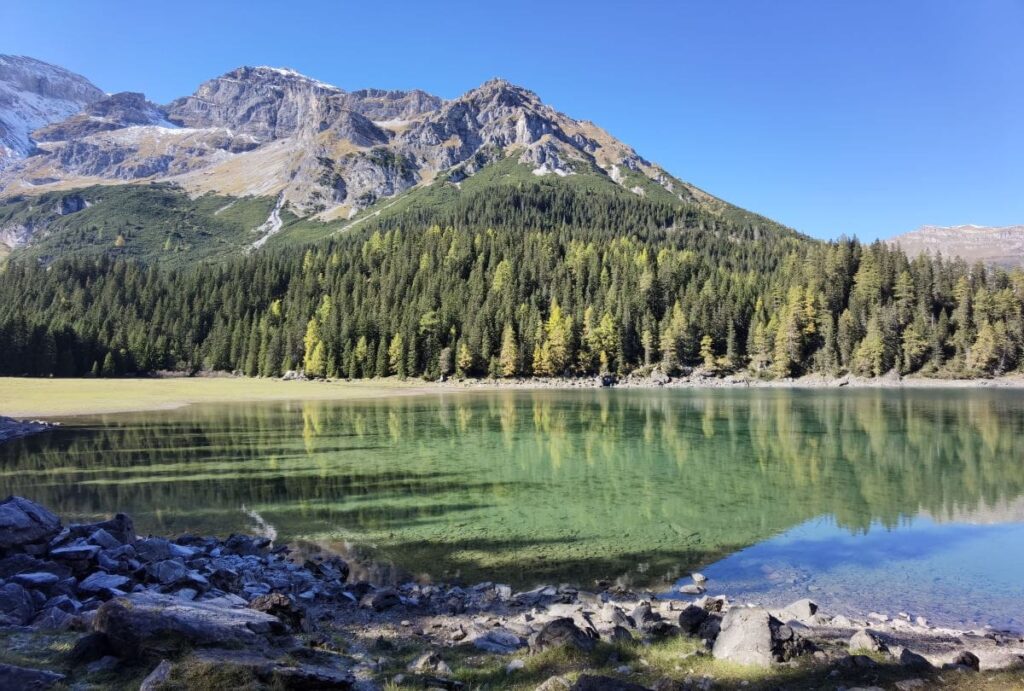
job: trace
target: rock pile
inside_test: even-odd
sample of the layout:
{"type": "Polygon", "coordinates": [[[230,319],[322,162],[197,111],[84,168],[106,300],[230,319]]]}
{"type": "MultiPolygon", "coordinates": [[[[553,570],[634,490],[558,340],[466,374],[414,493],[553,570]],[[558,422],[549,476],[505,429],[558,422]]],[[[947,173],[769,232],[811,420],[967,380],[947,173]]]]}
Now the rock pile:
{"type": "MultiPolygon", "coordinates": [[[[29,627],[38,630],[71,630],[83,633],[67,658],[71,669],[117,669],[122,663],[149,664],[152,673],[143,688],[154,689],[188,665],[244,668],[250,677],[275,688],[351,688],[355,675],[374,669],[372,658],[340,657],[332,634],[346,621],[366,639],[378,639],[370,653],[395,649],[386,636],[404,630],[418,645],[434,646],[401,675],[420,685],[461,689],[438,650],[454,645],[471,645],[482,654],[511,655],[529,647],[529,655],[565,646],[587,654],[605,643],[652,641],[674,636],[696,637],[715,658],[739,664],[769,667],[813,652],[815,661],[844,668],[877,667],[876,659],[858,652],[885,654],[908,671],[926,674],[940,665],[967,673],[991,664],[993,656],[983,648],[910,651],[898,628],[882,633],[841,617],[825,617],[809,599],[776,611],[730,604],[725,598],[705,595],[690,601],[638,597],[636,593],[613,588],[596,594],[568,586],[544,586],[519,593],[503,584],[483,583],[468,587],[410,583],[384,587],[350,579],[349,564],[336,557],[304,559],[264,538],[236,535],[223,539],[185,535],[176,539],[137,536],[132,520],[122,513],[104,522],[64,525],[54,513],[26,499],[12,496],[0,502],[0,626],[29,627]]],[[[0,664],[0,688],[48,688],[64,679],[60,674],[0,664]]],[[[559,676],[545,683],[550,688],[641,688],[633,684],[584,675],[572,684],[559,676]]],[[[507,664],[509,675],[524,667],[521,655],[507,664]]]]}

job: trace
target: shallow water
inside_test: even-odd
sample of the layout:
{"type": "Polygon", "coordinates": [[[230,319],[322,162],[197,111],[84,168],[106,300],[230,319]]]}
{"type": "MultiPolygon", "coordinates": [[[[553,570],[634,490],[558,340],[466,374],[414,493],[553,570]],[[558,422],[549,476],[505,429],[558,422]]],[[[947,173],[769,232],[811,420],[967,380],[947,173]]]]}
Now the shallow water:
{"type": "Polygon", "coordinates": [[[507,581],[520,586],[553,580],[588,584],[599,577],[664,588],[693,568],[703,568],[716,589],[764,600],[809,594],[839,610],[866,601],[870,609],[909,610],[947,623],[980,621],[979,615],[999,608],[999,624],[1024,622],[1024,394],[1012,390],[899,390],[815,391],[759,389],[742,391],[612,390],[465,393],[370,401],[200,405],[173,411],[69,419],[64,428],[0,446],[0,491],[33,497],[65,515],[92,519],[120,509],[133,515],[141,531],[154,533],[268,531],[285,540],[307,540],[366,560],[368,576],[507,581]]]}

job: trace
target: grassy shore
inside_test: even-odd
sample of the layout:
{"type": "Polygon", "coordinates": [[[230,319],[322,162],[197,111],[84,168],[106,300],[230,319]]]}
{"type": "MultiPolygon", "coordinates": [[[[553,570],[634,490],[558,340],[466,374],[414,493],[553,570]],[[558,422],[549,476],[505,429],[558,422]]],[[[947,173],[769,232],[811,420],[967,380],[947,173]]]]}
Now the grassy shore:
{"type": "Polygon", "coordinates": [[[354,400],[420,394],[433,391],[430,384],[413,380],[405,381],[394,379],[342,382],[302,381],[225,377],[197,378],[70,379],[0,378],[0,414],[16,418],[55,418],[79,415],[171,409],[195,403],[234,401],[320,400],[354,400]]]}

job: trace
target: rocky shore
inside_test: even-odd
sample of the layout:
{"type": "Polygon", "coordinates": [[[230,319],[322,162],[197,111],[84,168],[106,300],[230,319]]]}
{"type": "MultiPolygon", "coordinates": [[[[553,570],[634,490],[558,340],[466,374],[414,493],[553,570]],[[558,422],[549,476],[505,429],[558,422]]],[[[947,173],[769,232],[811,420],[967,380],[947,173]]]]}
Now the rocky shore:
{"type": "Polygon", "coordinates": [[[621,377],[609,375],[604,377],[529,377],[510,379],[469,379],[451,380],[438,385],[445,388],[464,389],[569,389],[592,388],[651,389],[799,388],[803,389],[876,388],[901,388],[924,389],[949,388],[996,388],[1017,389],[1024,388],[1024,376],[1013,374],[983,379],[974,378],[962,379],[937,378],[918,376],[902,376],[894,372],[880,377],[860,377],[849,375],[833,377],[816,374],[793,378],[764,379],[744,373],[721,376],[701,369],[689,369],[671,376],[655,368],[652,372],[635,372],[621,377]]]}
{"type": "Polygon", "coordinates": [[[831,617],[807,599],[775,612],[715,595],[700,573],[672,599],[609,587],[544,586],[521,592],[494,582],[467,586],[414,583],[375,585],[351,578],[349,566],[337,556],[300,554],[265,538],[237,535],[223,539],[186,535],[172,539],[136,536],[131,518],[121,513],[104,522],[66,525],[47,509],[19,496],[0,501],[0,639],[0,688],[139,688],[145,690],[237,687],[303,689],[464,688],[618,689],[798,688],[882,687],[906,690],[943,684],[962,689],[1024,681],[1024,640],[1010,633],[953,631],[903,619],[831,617]]]}

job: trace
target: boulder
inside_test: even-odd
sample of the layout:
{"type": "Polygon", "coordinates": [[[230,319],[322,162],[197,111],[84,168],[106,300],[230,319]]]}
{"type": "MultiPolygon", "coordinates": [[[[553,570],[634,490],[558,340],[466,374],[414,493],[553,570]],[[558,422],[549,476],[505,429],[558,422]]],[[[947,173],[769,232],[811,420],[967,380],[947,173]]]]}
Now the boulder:
{"type": "Polygon", "coordinates": [[[106,602],[98,609],[93,620],[94,630],[107,636],[116,651],[124,657],[135,657],[144,652],[172,652],[183,647],[219,646],[260,649],[266,647],[271,637],[286,634],[287,630],[282,622],[274,616],[247,608],[233,608],[201,602],[186,601],[176,597],[149,592],[140,592],[106,602]]]}
{"type": "Polygon", "coordinates": [[[850,650],[866,650],[874,652],[887,652],[887,646],[880,636],[875,632],[869,629],[861,629],[854,633],[849,642],[848,646],[850,650]]]}
{"type": "Polygon", "coordinates": [[[615,642],[632,642],[635,640],[633,635],[630,630],[617,624],[612,630],[609,636],[610,641],[615,642]]]}
{"type": "Polygon", "coordinates": [[[42,560],[26,554],[14,554],[0,560],[0,579],[8,579],[19,573],[35,573],[44,572],[51,573],[61,578],[66,578],[72,573],[66,566],[47,560],[42,560]]]}
{"type": "Polygon", "coordinates": [[[68,655],[68,660],[72,666],[84,665],[102,658],[114,652],[109,638],[101,633],[91,632],[78,639],[68,655]]]}
{"type": "Polygon", "coordinates": [[[28,544],[51,540],[60,530],[61,524],[57,516],[38,504],[22,497],[10,496],[0,503],[0,552],[20,548],[28,544]]]}
{"type": "Polygon", "coordinates": [[[917,671],[928,671],[933,669],[933,666],[925,657],[906,648],[902,648],[898,659],[900,666],[917,671]]]}
{"type": "Polygon", "coordinates": [[[65,679],[64,675],[49,671],[27,668],[6,664],[0,664],[0,689],[8,689],[12,691],[37,691],[48,689],[65,679]]]}
{"type": "Polygon", "coordinates": [[[68,630],[75,622],[75,616],[57,607],[45,607],[31,623],[32,626],[41,630],[62,631],[68,630]]]}
{"type": "Polygon", "coordinates": [[[635,628],[641,628],[646,625],[657,621],[662,617],[656,612],[654,612],[649,602],[641,602],[633,609],[629,615],[635,628]]]}
{"type": "Polygon", "coordinates": [[[780,614],[784,621],[794,620],[802,622],[809,622],[818,611],[818,605],[811,600],[805,598],[789,604],[780,614]]]}
{"type": "Polygon", "coordinates": [[[689,605],[680,612],[679,619],[679,626],[682,632],[688,635],[692,635],[697,633],[702,625],[708,618],[709,614],[704,608],[693,605],[689,605]]]}
{"type": "Polygon", "coordinates": [[[56,584],[62,579],[55,574],[48,572],[30,572],[28,573],[20,573],[12,576],[11,580],[20,585],[27,588],[44,589],[56,584]]]}
{"type": "Polygon", "coordinates": [[[384,588],[373,593],[369,598],[369,604],[375,611],[380,612],[401,604],[401,600],[397,591],[392,588],[384,588]]]}
{"type": "Polygon", "coordinates": [[[257,611],[269,614],[278,618],[292,631],[300,630],[304,613],[303,609],[297,605],[291,597],[282,593],[270,593],[272,594],[258,596],[249,603],[248,607],[257,611]]]}
{"type": "Polygon", "coordinates": [[[0,587],[0,624],[17,625],[27,624],[34,616],[36,607],[31,594],[26,588],[16,583],[7,583],[0,587]]]}
{"type": "Polygon", "coordinates": [[[107,548],[119,545],[129,545],[135,542],[137,538],[133,521],[130,516],[119,512],[111,520],[86,524],[73,524],[68,527],[71,536],[78,538],[89,538],[89,541],[107,548]],[[103,531],[107,535],[97,535],[97,531],[103,531]],[[114,542],[109,542],[108,537],[113,538],[114,542]]]}
{"type": "Polygon", "coordinates": [[[139,558],[147,562],[154,562],[169,559],[173,554],[170,541],[163,538],[151,537],[136,541],[133,545],[139,558]]]}
{"type": "Polygon", "coordinates": [[[165,559],[149,564],[146,568],[147,573],[156,581],[163,585],[172,585],[183,583],[187,580],[189,574],[189,570],[181,561],[173,559],[165,559]]]}
{"type": "Polygon", "coordinates": [[[745,665],[764,667],[769,667],[775,662],[785,661],[810,649],[810,644],[798,637],[791,627],[784,625],[761,607],[752,608],[734,607],[723,617],[720,630],[712,651],[715,658],[745,665]]]}
{"type": "Polygon", "coordinates": [[[436,673],[444,676],[448,676],[452,673],[450,668],[436,651],[430,651],[421,655],[408,666],[409,671],[419,673],[436,673]]]}
{"type": "Polygon", "coordinates": [[[596,639],[578,627],[572,618],[562,617],[551,621],[544,625],[542,629],[532,637],[529,642],[530,652],[537,653],[552,648],[563,646],[567,646],[585,651],[594,650],[596,639]]]}
{"type": "Polygon", "coordinates": [[[961,667],[976,671],[980,671],[980,659],[974,653],[965,650],[959,653],[950,664],[956,667],[961,667]]]}
{"type": "Polygon", "coordinates": [[[101,571],[96,571],[81,581],[78,585],[78,590],[83,593],[89,594],[106,593],[122,589],[130,583],[131,579],[125,576],[116,574],[111,574],[101,571]]]}
{"type": "Polygon", "coordinates": [[[524,643],[521,637],[507,629],[497,628],[488,631],[484,634],[474,639],[473,643],[476,648],[498,654],[510,654],[523,647],[524,643]]]}

